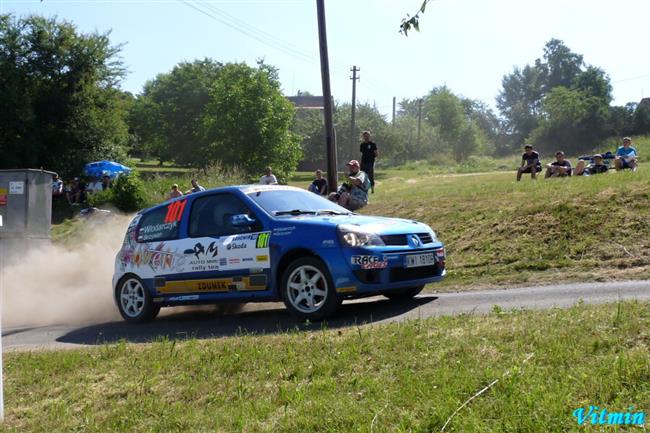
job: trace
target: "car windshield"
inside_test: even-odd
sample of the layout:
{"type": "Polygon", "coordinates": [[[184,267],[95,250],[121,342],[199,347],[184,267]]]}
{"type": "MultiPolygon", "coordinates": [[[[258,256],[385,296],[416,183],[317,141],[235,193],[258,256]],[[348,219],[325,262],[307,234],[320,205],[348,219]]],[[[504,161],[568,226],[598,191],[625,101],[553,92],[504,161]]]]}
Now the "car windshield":
{"type": "Polygon", "coordinates": [[[334,215],[349,215],[350,211],[326,199],[311,192],[306,191],[288,190],[270,190],[268,191],[259,191],[248,194],[250,198],[254,201],[270,214],[275,216],[290,215],[317,215],[321,214],[334,215]]]}

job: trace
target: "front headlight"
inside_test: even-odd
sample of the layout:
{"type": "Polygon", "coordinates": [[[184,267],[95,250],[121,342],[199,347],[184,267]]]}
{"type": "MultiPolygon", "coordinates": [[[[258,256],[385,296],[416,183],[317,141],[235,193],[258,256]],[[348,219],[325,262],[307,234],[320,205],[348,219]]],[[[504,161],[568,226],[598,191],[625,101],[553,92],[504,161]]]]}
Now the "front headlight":
{"type": "Polygon", "coordinates": [[[363,229],[358,226],[342,224],[344,225],[338,225],[337,230],[340,241],[343,246],[355,247],[374,246],[383,246],[385,245],[381,238],[378,234],[364,231],[363,229]]]}

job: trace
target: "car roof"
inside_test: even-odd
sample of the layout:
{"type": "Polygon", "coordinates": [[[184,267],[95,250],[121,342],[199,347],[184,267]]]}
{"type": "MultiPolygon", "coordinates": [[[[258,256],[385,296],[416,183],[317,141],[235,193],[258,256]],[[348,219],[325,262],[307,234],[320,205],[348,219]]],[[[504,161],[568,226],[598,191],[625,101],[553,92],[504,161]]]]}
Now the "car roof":
{"type": "Polygon", "coordinates": [[[185,199],[189,196],[196,198],[213,193],[231,193],[239,191],[245,194],[247,194],[264,191],[296,191],[309,192],[304,189],[296,187],[284,185],[272,185],[250,184],[245,185],[237,185],[220,187],[208,189],[204,191],[189,194],[174,198],[154,206],[141,210],[138,214],[144,214],[169,204],[173,202],[185,199]]]}

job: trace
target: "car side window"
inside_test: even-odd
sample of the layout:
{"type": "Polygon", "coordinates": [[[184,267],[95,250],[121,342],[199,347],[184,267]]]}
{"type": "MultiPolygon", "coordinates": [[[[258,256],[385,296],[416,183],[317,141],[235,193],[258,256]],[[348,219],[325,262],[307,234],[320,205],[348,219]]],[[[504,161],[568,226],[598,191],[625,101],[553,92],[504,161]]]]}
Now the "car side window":
{"type": "Polygon", "coordinates": [[[158,208],[143,215],[140,220],[137,231],[137,242],[148,242],[177,239],[179,234],[179,230],[180,224],[187,200],[186,199],[172,202],[166,206],[158,208]]]}
{"type": "Polygon", "coordinates": [[[213,237],[261,231],[262,227],[259,221],[241,199],[231,194],[216,194],[197,198],[193,203],[190,216],[189,233],[189,237],[202,237],[209,236],[213,237]],[[250,226],[236,227],[231,225],[231,216],[245,214],[255,220],[254,224],[250,226]]]}

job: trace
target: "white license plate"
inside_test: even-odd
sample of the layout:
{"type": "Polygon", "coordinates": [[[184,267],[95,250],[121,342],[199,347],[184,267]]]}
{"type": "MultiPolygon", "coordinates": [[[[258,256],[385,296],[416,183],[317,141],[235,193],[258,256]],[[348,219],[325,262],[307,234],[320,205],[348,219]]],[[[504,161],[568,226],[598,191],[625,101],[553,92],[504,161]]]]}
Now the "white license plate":
{"type": "Polygon", "coordinates": [[[406,260],[405,267],[409,268],[412,267],[430,266],[436,263],[435,253],[422,253],[424,254],[410,255],[406,256],[406,260]]]}

